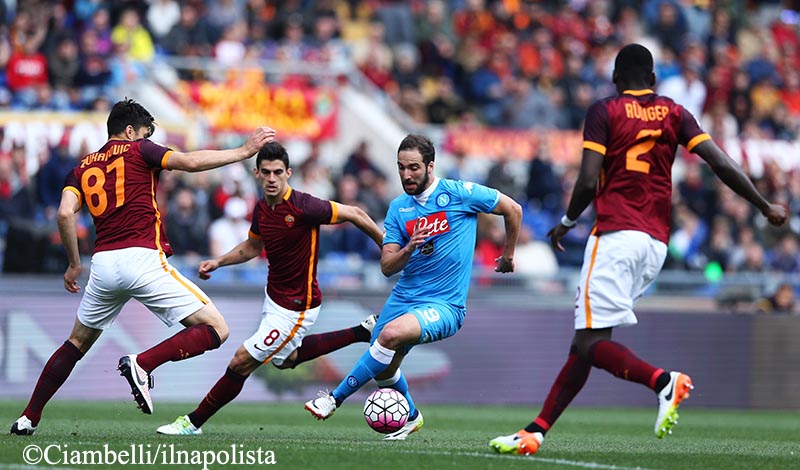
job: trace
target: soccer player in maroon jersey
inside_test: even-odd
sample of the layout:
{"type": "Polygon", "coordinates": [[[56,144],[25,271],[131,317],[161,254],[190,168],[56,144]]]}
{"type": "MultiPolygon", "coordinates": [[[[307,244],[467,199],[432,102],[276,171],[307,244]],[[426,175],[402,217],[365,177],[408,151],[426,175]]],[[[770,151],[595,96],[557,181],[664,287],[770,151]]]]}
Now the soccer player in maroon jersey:
{"type": "Polygon", "coordinates": [[[269,266],[265,300],[262,309],[262,319],[257,331],[238,348],[225,373],[212,388],[194,411],[158,428],[157,433],[175,435],[194,435],[202,433],[201,426],[215,413],[239,394],[247,378],[262,364],[271,363],[280,369],[290,368],[353,343],[369,341],[376,319],[372,315],[356,327],[304,337],[319,315],[322,296],[316,277],[319,247],[320,225],[350,222],[364,232],[380,247],[383,241],[383,232],[363,210],[357,207],[317,198],[309,194],[293,190],[287,182],[292,173],[287,152],[279,142],[271,142],[258,152],[254,173],[264,193],[264,198],[255,206],[249,237],[230,251],[214,259],[203,261],[198,268],[200,277],[206,279],[221,266],[243,263],[257,256],[265,249],[269,266]]]}
{"type": "Polygon", "coordinates": [[[694,117],[679,104],[652,91],[655,79],[652,54],[638,43],[622,47],[616,58],[613,79],[619,95],[597,101],[588,110],[585,122],[582,164],[566,214],[548,233],[554,248],[563,251],[560,241],[591,202],[595,201],[596,223],[586,247],[575,309],[575,333],[567,360],[551,389],[537,418],[518,433],[493,439],[489,445],[500,453],[533,454],[538,450],[546,433],[584,385],[593,366],[603,369],[622,379],[642,384],[656,392],[659,405],[654,431],[659,438],[671,433],[677,417],[676,408],[694,386],[687,374],[654,367],[641,359],[623,345],[611,340],[612,328],[637,324],[632,305],[655,279],[666,257],[670,224],[671,170],[678,144],[699,155],[725,184],[751,203],[775,226],[786,221],[786,208],[768,202],[756,189],[743,171],[699,127],[694,117]]]}
{"type": "Polygon", "coordinates": [[[242,146],[234,149],[177,152],[148,140],[154,129],[154,118],[142,105],[127,99],[114,104],[107,121],[109,139],[101,149],[84,157],[66,179],[58,212],[58,227],[70,263],[64,275],[64,288],[75,294],[80,290],[77,279],[82,269],[76,232],[77,215],[85,201],[94,220],[97,236],[87,288],[82,298],[69,339],[52,355],[43,370],[22,416],[12,425],[11,434],[33,435],[40,420],[43,408],[69,376],[75,365],[91,347],[105,329],[110,325],[131,297],[141,302],[168,326],[181,322],[185,329],[142,353],[122,356],[118,367],[131,386],[135,400],[144,413],[151,414],[153,407],[149,392],[151,371],[167,361],[179,361],[219,347],[228,336],[229,330],[224,318],[203,292],[168,263],[166,258],[172,254],[156,201],[158,178],[162,170],[203,171],[247,159],[275,137],[275,131],[265,127],[257,128],[242,146]]]}

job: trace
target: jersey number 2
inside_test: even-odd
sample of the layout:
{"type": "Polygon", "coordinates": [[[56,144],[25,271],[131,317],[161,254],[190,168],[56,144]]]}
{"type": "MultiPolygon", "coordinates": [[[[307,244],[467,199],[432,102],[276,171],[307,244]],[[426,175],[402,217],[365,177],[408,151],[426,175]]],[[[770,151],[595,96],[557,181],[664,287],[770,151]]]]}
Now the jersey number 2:
{"type": "Polygon", "coordinates": [[[97,167],[92,167],[82,174],[81,185],[86,198],[86,203],[91,214],[96,217],[102,215],[106,210],[108,206],[108,197],[104,187],[106,179],[106,173],[115,173],[115,207],[119,207],[125,202],[124,183],[125,179],[124,164],[124,158],[118,158],[107,166],[105,172],[101,169],[97,167]],[[91,177],[94,177],[94,182],[90,183],[91,177]]]}
{"type": "Polygon", "coordinates": [[[636,139],[637,143],[630,148],[626,154],[626,170],[633,171],[649,174],[650,170],[650,163],[638,160],[638,157],[650,151],[655,146],[656,142],[662,133],[662,130],[644,129],[637,134],[636,139]]]}

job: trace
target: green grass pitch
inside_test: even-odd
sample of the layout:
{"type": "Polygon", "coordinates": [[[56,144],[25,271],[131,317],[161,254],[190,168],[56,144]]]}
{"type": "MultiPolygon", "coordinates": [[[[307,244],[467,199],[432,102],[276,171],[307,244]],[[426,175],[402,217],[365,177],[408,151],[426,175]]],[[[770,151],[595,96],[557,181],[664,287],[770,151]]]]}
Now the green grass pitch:
{"type": "MultiPolygon", "coordinates": [[[[194,408],[192,404],[157,403],[154,416],[141,415],[132,401],[106,402],[72,402],[56,400],[48,405],[36,436],[27,437],[5,435],[25,403],[0,399],[4,429],[0,435],[0,470],[87,468],[124,468],[120,465],[25,464],[22,457],[24,447],[34,444],[42,448],[55,444],[68,451],[101,450],[104,444],[116,452],[136,446],[154,453],[156,448],[199,452],[230,450],[232,445],[240,451],[271,451],[276,465],[208,465],[213,469],[266,467],[300,469],[566,469],[800,469],[800,411],[694,410],[689,403],[681,408],[681,419],[673,435],[659,441],[652,432],[656,406],[651,409],[568,408],[535,457],[498,455],[488,447],[488,441],[497,435],[511,433],[532,418],[539,407],[471,406],[421,406],[426,420],[423,429],[403,442],[385,442],[364,423],[359,403],[346,403],[331,419],[319,423],[297,403],[232,403],[204,426],[204,436],[156,436],[155,428],[194,408]]],[[[152,468],[203,469],[203,464],[163,465],[156,463],[152,468]]]]}

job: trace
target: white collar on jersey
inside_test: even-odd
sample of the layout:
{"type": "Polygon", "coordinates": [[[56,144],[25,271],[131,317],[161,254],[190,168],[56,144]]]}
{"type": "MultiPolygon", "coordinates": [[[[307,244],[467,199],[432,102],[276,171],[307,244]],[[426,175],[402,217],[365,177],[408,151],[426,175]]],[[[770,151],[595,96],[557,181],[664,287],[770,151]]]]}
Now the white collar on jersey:
{"type": "Polygon", "coordinates": [[[434,177],[433,181],[429,187],[419,195],[414,195],[413,197],[420,205],[425,206],[429,197],[434,192],[438,185],[439,181],[439,177],[434,177]]]}

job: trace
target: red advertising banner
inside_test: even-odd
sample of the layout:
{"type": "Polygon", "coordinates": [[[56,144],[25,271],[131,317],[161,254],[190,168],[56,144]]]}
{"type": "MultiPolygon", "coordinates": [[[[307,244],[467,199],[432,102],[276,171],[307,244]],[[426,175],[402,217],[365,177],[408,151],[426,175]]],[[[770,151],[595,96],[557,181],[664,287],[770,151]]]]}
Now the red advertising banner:
{"type": "Polygon", "coordinates": [[[335,90],[323,88],[293,87],[282,85],[266,84],[259,80],[238,80],[232,79],[221,83],[206,82],[181,82],[178,91],[199,107],[214,131],[250,132],[256,125],[267,125],[277,130],[279,135],[307,139],[326,139],[335,137],[337,129],[338,102],[335,90]]]}
{"type": "Polygon", "coordinates": [[[515,160],[530,160],[537,151],[547,150],[554,163],[572,164],[580,161],[581,155],[582,135],[580,131],[537,131],[507,130],[467,127],[449,127],[446,132],[445,143],[446,149],[452,152],[460,151],[471,156],[479,156],[487,158],[495,158],[506,156],[515,160]]]}

